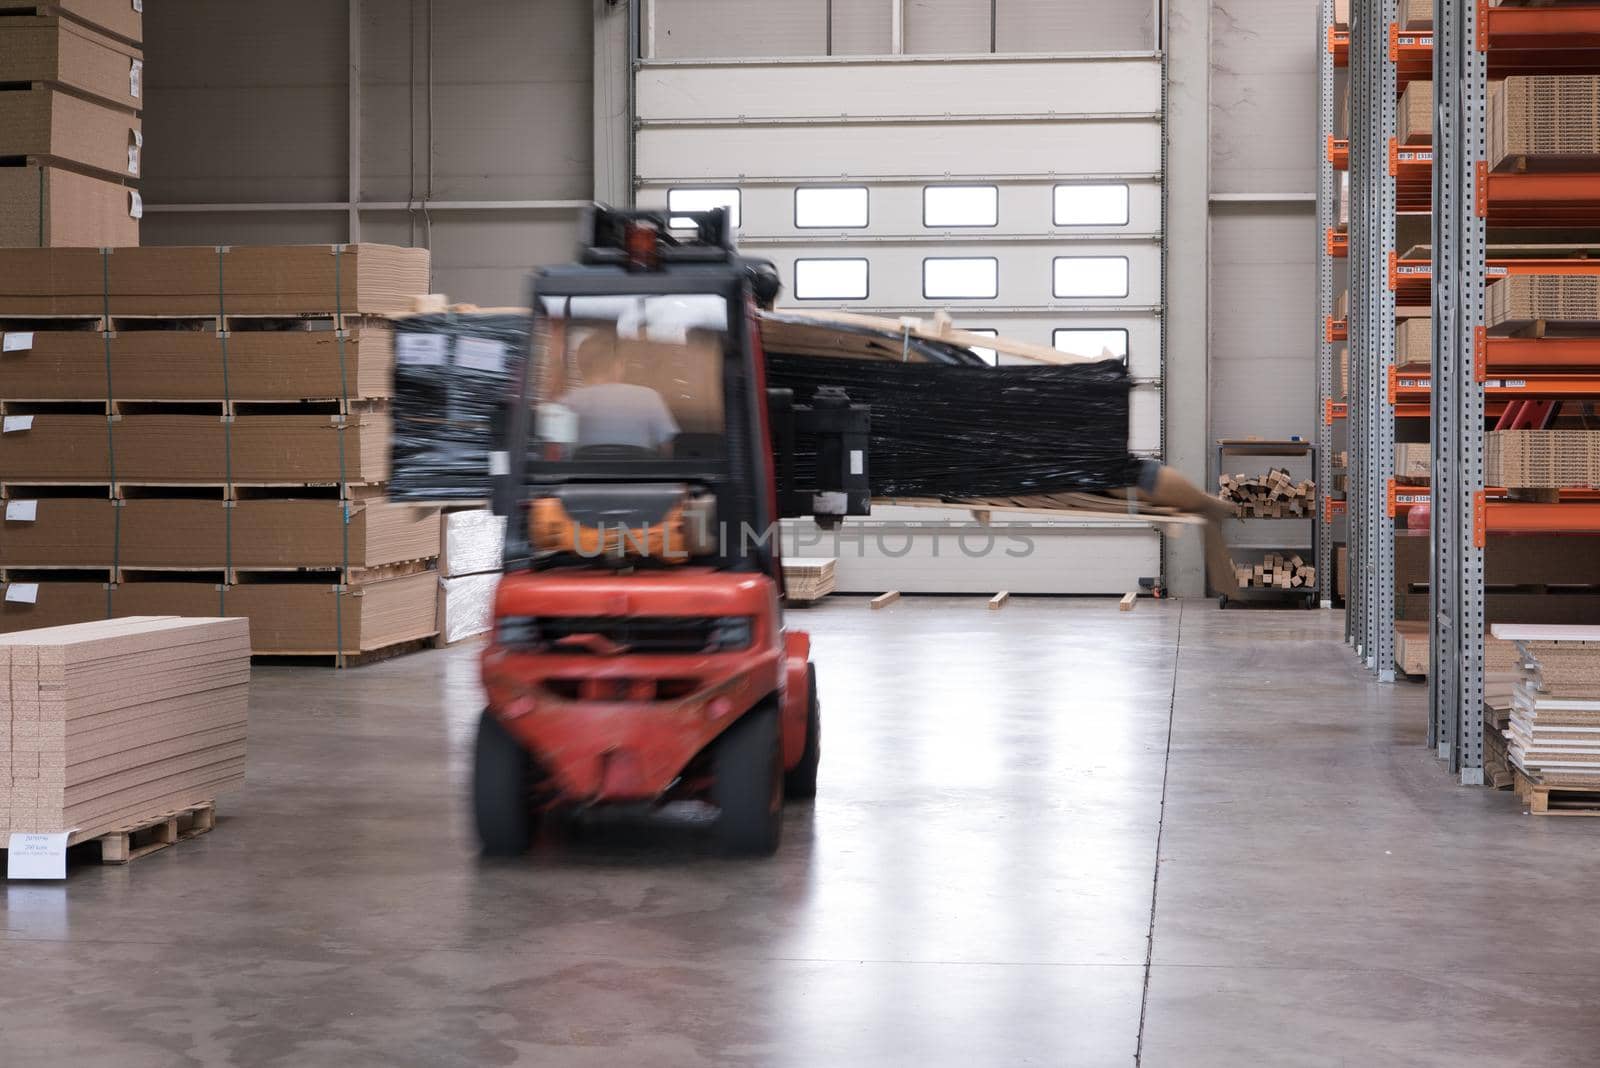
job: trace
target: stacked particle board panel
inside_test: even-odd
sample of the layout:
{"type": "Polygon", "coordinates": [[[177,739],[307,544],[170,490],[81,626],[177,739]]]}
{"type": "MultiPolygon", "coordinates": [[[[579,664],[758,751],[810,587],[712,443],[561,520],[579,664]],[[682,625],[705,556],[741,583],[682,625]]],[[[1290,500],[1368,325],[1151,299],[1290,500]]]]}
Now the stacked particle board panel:
{"type": "Polygon", "coordinates": [[[142,151],[143,60],[139,11],[105,0],[84,3],[0,5],[0,117],[0,246],[71,247],[137,245],[143,205],[134,184],[140,176],[142,151]]]}
{"type": "Polygon", "coordinates": [[[0,578],[7,579],[0,631],[126,614],[241,615],[251,619],[255,650],[262,654],[358,655],[434,634],[439,523],[437,510],[386,501],[393,334],[377,316],[410,306],[411,294],[427,289],[427,252],[362,245],[245,248],[0,249],[0,400],[7,416],[0,437],[0,490],[6,509],[0,536],[0,578]]]}
{"type": "Polygon", "coordinates": [[[500,581],[506,526],[505,518],[483,509],[445,511],[440,518],[441,525],[437,614],[438,640],[440,644],[450,644],[487,632],[492,624],[494,595],[500,581]]]}
{"type": "Polygon", "coordinates": [[[94,622],[0,636],[0,816],[0,832],[46,833],[73,830],[78,841],[216,800],[221,792],[240,786],[244,781],[250,650],[247,621],[240,619],[134,618],[94,622]]]}
{"type": "Polygon", "coordinates": [[[1521,676],[1514,692],[1506,735],[1511,763],[1537,786],[1600,790],[1600,628],[1585,626],[1496,625],[1493,630],[1495,637],[1515,642],[1521,656],[1521,676]]]}

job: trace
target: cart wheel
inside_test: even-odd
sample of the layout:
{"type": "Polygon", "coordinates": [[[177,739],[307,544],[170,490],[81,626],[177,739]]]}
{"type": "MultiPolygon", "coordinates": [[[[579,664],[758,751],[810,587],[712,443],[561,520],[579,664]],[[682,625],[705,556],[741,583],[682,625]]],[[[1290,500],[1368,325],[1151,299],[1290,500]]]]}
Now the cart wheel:
{"type": "Polygon", "coordinates": [[[736,855],[771,855],[778,847],[781,828],[784,776],[778,708],[771,703],[756,707],[727,730],[716,743],[713,759],[712,799],[721,811],[714,828],[715,837],[725,852],[736,855]]]}
{"type": "Polygon", "coordinates": [[[1218,605],[1219,609],[1226,609],[1229,603],[1229,599],[1227,595],[1223,594],[1218,596],[1218,605]]]}
{"type": "Polygon", "coordinates": [[[476,741],[473,783],[473,798],[476,827],[483,853],[489,856],[514,856],[525,852],[530,845],[533,827],[530,792],[533,781],[533,759],[527,750],[511,735],[490,710],[485,709],[481,715],[476,741]]]}
{"type": "Polygon", "coordinates": [[[813,799],[816,795],[818,767],[820,762],[820,706],[817,694],[815,669],[814,664],[807,664],[807,675],[809,691],[805,747],[800,761],[794,769],[785,774],[785,796],[791,799],[813,799]]]}

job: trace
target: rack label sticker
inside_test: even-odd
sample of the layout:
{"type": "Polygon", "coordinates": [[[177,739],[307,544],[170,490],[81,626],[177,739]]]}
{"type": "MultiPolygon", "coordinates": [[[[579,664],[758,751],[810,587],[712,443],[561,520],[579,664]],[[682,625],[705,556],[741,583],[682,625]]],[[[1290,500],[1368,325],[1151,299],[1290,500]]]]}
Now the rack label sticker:
{"type": "Polygon", "coordinates": [[[6,503],[5,521],[30,522],[36,521],[38,500],[11,500],[6,503]]]}
{"type": "Polygon", "coordinates": [[[490,373],[503,373],[505,365],[506,347],[504,343],[496,340],[463,336],[456,340],[455,357],[456,365],[462,368],[490,373]]]}
{"type": "Polygon", "coordinates": [[[22,416],[6,416],[0,424],[0,433],[21,432],[31,430],[35,416],[29,415],[22,416]]]}
{"type": "Polygon", "coordinates": [[[11,879],[58,880],[66,878],[66,860],[67,844],[73,831],[45,834],[11,833],[8,840],[7,877],[11,879]]]}
{"type": "Polygon", "coordinates": [[[443,366],[446,362],[446,350],[449,338],[442,335],[402,334],[396,340],[396,363],[405,366],[443,366]]]}
{"type": "Polygon", "coordinates": [[[1429,496],[1424,494],[1397,494],[1395,500],[1397,504],[1425,504],[1429,502],[1429,496]]]}
{"type": "Polygon", "coordinates": [[[1431,265],[1400,265],[1396,267],[1396,273],[1400,275],[1431,275],[1432,270],[1431,265]]]}
{"type": "Polygon", "coordinates": [[[1509,268],[1505,265],[1492,265],[1487,267],[1486,273],[1491,276],[1503,276],[1508,274],[1509,268]]]}
{"type": "Polygon", "coordinates": [[[1528,384],[1527,380],[1513,379],[1509,379],[1494,383],[1486,383],[1488,386],[1509,389],[1522,389],[1527,388],[1528,384]]]}
{"type": "Polygon", "coordinates": [[[1429,380],[1400,378],[1397,382],[1398,388],[1419,388],[1427,386],[1429,380]]]}
{"type": "Polygon", "coordinates": [[[28,351],[32,349],[34,336],[32,332],[9,332],[3,334],[3,341],[0,341],[0,351],[13,352],[28,351]]]}
{"type": "Polygon", "coordinates": [[[130,96],[137,99],[141,94],[141,81],[143,62],[139,59],[131,59],[129,76],[130,96]]]}
{"type": "Polygon", "coordinates": [[[13,582],[6,589],[4,600],[11,603],[37,604],[39,583],[21,583],[13,582]]]}

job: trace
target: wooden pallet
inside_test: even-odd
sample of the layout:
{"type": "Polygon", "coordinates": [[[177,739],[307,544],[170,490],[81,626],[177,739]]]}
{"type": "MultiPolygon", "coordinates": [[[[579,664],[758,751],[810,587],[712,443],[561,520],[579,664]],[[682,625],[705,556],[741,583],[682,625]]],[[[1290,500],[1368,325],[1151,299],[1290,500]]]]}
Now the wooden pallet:
{"type": "Polygon", "coordinates": [[[210,832],[215,826],[215,802],[205,802],[198,805],[171,811],[97,835],[68,841],[72,845],[91,841],[99,843],[101,862],[108,864],[124,864],[182,841],[210,832]]]}
{"type": "Polygon", "coordinates": [[[1541,782],[1535,782],[1519,769],[1512,767],[1513,785],[1518,797],[1527,805],[1530,814],[1545,816],[1600,816],[1600,783],[1577,785],[1541,782]]]}
{"type": "Polygon", "coordinates": [[[438,637],[436,633],[357,653],[339,653],[317,650],[290,650],[252,653],[252,661],[258,663],[303,664],[309,666],[330,666],[338,668],[354,668],[367,666],[412,653],[437,647],[435,643],[438,637]]]}

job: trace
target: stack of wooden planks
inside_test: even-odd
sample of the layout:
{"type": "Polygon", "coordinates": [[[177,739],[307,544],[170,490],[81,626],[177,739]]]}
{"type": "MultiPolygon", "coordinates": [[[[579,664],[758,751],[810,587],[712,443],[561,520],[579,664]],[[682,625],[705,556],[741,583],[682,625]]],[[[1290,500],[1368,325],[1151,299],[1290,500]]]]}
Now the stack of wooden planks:
{"type": "Polygon", "coordinates": [[[1315,566],[1308,563],[1297,554],[1268,553],[1260,564],[1249,566],[1235,564],[1234,569],[1240,589],[1295,589],[1315,586],[1316,581],[1315,566]]]}
{"type": "Polygon", "coordinates": [[[1521,656],[1520,678],[1513,694],[1505,735],[1512,764],[1535,786],[1600,791],[1600,627],[1496,624],[1491,630],[1495,637],[1514,642],[1521,656]]]}
{"type": "Polygon", "coordinates": [[[1309,480],[1295,481],[1285,469],[1273,468],[1265,476],[1223,475],[1219,477],[1220,495],[1224,500],[1234,504],[1239,517],[1270,518],[1292,518],[1312,515],[1315,510],[1315,496],[1314,483],[1309,480]]]}
{"type": "Polygon", "coordinates": [[[0,635],[0,816],[0,831],[35,833],[75,831],[74,841],[214,801],[221,792],[243,784],[250,661],[249,620],[240,618],[135,617],[0,635]]]}
{"type": "Polygon", "coordinates": [[[783,562],[786,599],[792,603],[805,603],[817,601],[835,591],[835,558],[786,558],[783,562]]]}

